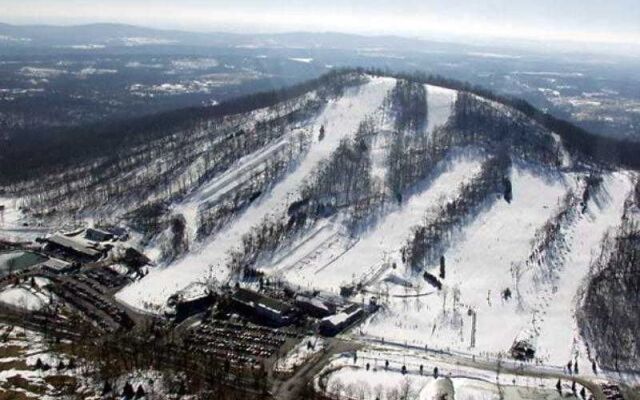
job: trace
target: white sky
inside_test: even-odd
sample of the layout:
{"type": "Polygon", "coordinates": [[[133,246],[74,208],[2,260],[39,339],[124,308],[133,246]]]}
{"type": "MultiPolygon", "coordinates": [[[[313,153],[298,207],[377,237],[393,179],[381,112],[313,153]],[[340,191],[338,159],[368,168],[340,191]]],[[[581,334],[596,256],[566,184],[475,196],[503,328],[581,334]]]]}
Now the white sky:
{"type": "Polygon", "coordinates": [[[332,31],[373,34],[399,34],[417,36],[435,36],[500,37],[508,39],[526,39],[640,44],[640,0],[377,0],[234,0],[55,0],[0,0],[0,21],[12,23],[36,23],[69,24],[96,22],[120,22],[155,27],[203,31],[278,32],[287,31],[332,31]]]}

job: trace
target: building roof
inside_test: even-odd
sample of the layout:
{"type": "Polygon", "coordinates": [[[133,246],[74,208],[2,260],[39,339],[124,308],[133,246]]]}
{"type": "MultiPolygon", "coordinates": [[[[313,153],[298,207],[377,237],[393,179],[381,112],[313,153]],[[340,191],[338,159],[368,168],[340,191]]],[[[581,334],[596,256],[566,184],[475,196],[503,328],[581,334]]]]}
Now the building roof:
{"type": "Polygon", "coordinates": [[[43,267],[49,268],[49,269],[57,271],[61,271],[66,270],[66,269],[71,267],[71,263],[58,259],[54,258],[51,258],[46,261],[40,264],[43,267]]]}
{"type": "Polygon", "coordinates": [[[262,295],[256,292],[241,288],[237,290],[233,296],[234,299],[247,305],[255,307],[261,307],[270,310],[274,312],[283,314],[289,312],[291,308],[288,304],[262,295]]]}
{"type": "Polygon", "coordinates": [[[78,253],[86,255],[90,257],[95,257],[101,254],[98,250],[88,247],[86,243],[75,238],[69,237],[56,233],[45,240],[56,245],[70,249],[78,253]]]}
{"type": "Polygon", "coordinates": [[[301,303],[305,303],[316,308],[328,312],[326,313],[330,313],[330,311],[328,307],[320,300],[314,297],[311,297],[303,295],[298,295],[295,300],[301,303]]]}
{"type": "Polygon", "coordinates": [[[352,304],[339,313],[331,316],[326,317],[321,320],[321,323],[329,323],[335,326],[338,326],[346,322],[355,315],[361,312],[363,310],[356,304],[352,304]]]}
{"type": "Polygon", "coordinates": [[[96,228],[87,228],[85,231],[85,238],[90,240],[97,241],[107,241],[113,238],[113,234],[109,232],[96,228]]]}
{"type": "Polygon", "coordinates": [[[206,297],[210,296],[210,291],[207,285],[198,282],[194,282],[179,292],[179,298],[181,302],[187,302],[197,300],[206,297]]]}

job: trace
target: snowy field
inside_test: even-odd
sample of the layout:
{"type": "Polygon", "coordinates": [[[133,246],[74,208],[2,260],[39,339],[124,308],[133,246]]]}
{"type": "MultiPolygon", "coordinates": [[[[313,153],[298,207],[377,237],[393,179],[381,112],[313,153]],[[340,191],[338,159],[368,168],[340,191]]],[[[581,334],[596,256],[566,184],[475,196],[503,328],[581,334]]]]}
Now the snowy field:
{"type": "MultiPolygon", "coordinates": [[[[433,400],[434,389],[447,385],[441,385],[448,380],[452,385],[455,400],[496,400],[501,399],[518,400],[541,399],[554,400],[565,398],[558,394],[555,387],[556,380],[518,376],[507,373],[497,374],[493,371],[488,371],[441,360],[436,360],[426,355],[420,355],[410,351],[393,351],[383,348],[357,351],[355,359],[352,354],[345,354],[335,357],[319,376],[317,383],[331,394],[339,394],[346,397],[370,400],[376,399],[387,400],[401,398],[424,399],[433,400]],[[434,367],[438,367],[438,378],[434,377],[434,367]],[[402,373],[404,365],[407,373],[402,373]],[[422,373],[419,366],[423,367],[422,373]]],[[[565,393],[569,391],[570,387],[563,387],[565,393]]]]}
{"type": "Polygon", "coordinates": [[[193,282],[212,277],[224,281],[228,275],[227,264],[229,252],[241,245],[241,238],[266,217],[282,215],[290,202],[296,199],[296,195],[306,177],[315,170],[320,162],[328,157],[337,147],[341,139],[355,134],[360,123],[365,117],[379,109],[389,90],[393,87],[395,80],[388,78],[373,78],[370,82],[358,87],[348,89],[342,97],[328,104],[322,112],[309,124],[308,129],[315,134],[324,124],[326,136],[321,142],[314,141],[309,150],[294,171],[287,176],[262,198],[251,206],[230,226],[226,228],[200,249],[187,255],[170,266],[152,271],[144,278],[123,289],[116,297],[136,308],[157,311],[164,306],[168,297],[193,282]]]}
{"type": "Polygon", "coordinates": [[[0,302],[19,308],[31,311],[38,311],[49,305],[51,301],[56,299],[55,295],[44,287],[51,282],[46,278],[39,277],[33,279],[33,286],[29,283],[23,283],[22,285],[13,287],[8,286],[2,291],[0,291],[0,302]]]}
{"type": "MultiPolygon", "coordinates": [[[[526,169],[514,168],[511,178],[514,196],[511,205],[501,200],[462,230],[462,235],[446,254],[446,276],[443,290],[419,297],[389,297],[383,300],[384,308],[361,328],[363,334],[396,342],[480,354],[490,353],[494,356],[507,353],[515,339],[532,337],[537,346],[537,357],[540,361],[554,365],[564,365],[575,356],[586,356],[578,346],[579,336],[576,330],[574,316],[576,296],[589,267],[591,259],[599,249],[599,242],[607,229],[619,224],[624,201],[632,187],[629,177],[622,173],[605,176],[602,193],[590,202],[588,211],[568,227],[564,227],[566,240],[564,251],[564,260],[554,285],[545,285],[534,290],[522,288],[523,296],[532,301],[533,307],[522,309],[514,298],[504,299],[501,293],[508,288],[515,293],[514,266],[528,258],[536,232],[554,213],[568,189],[579,186],[574,176],[560,177],[541,176],[526,169]],[[472,348],[473,325],[471,316],[475,311],[476,317],[475,343],[472,348]]],[[[421,292],[415,286],[407,293],[421,292]]],[[[421,282],[419,278],[414,281],[417,286],[421,282]]]]}

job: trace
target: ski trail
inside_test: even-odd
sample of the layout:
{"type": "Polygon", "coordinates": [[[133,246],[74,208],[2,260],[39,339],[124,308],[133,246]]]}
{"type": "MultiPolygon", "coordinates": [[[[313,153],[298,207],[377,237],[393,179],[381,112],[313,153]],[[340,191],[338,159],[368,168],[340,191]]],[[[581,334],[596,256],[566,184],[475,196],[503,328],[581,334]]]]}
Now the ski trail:
{"type": "MultiPolygon", "coordinates": [[[[462,182],[469,181],[480,169],[482,163],[478,160],[462,159],[454,164],[449,170],[444,172],[424,191],[411,197],[402,207],[386,215],[383,220],[369,231],[364,233],[361,238],[349,251],[345,252],[343,247],[337,248],[332,252],[327,252],[324,256],[325,262],[331,262],[327,267],[312,274],[310,270],[292,271],[286,275],[287,280],[295,284],[306,287],[314,287],[320,289],[335,290],[342,284],[351,283],[374,273],[379,270],[381,261],[387,261],[391,258],[399,259],[398,251],[409,237],[413,226],[419,224],[426,212],[442,198],[455,196],[456,190],[462,182]]],[[[322,265],[323,260],[316,260],[315,265],[322,265]]]]}
{"type": "Polygon", "coordinates": [[[382,104],[389,90],[393,87],[395,80],[390,78],[372,78],[367,84],[347,89],[342,97],[329,103],[320,115],[315,118],[308,126],[314,136],[314,142],[307,153],[296,168],[261,199],[246,210],[234,223],[227,227],[197,251],[188,254],[166,268],[153,270],[142,279],[126,287],[117,294],[118,299],[138,309],[147,309],[154,312],[160,312],[169,296],[184,288],[190,283],[211,277],[221,280],[228,279],[229,273],[226,267],[230,251],[236,249],[241,243],[242,237],[247,234],[266,217],[280,217],[286,210],[290,202],[296,199],[300,186],[318,166],[320,162],[328,157],[338,146],[342,138],[355,134],[360,123],[365,116],[376,111],[382,104]],[[317,141],[317,133],[322,124],[325,128],[325,138],[321,141],[317,141]]]}

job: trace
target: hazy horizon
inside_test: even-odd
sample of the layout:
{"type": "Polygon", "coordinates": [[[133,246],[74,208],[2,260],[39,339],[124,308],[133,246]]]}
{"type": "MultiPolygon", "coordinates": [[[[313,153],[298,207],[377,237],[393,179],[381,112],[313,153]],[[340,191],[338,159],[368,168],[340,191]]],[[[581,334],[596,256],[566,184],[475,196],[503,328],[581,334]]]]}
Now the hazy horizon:
{"type": "Polygon", "coordinates": [[[4,10],[1,22],[16,24],[36,24],[69,25],[93,23],[122,23],[158,28],[205,32],[217,31],[267,33],[299,31],[312,32],[338,32],[375,35],[386,34],[426,38],[465,38],[478,41],[493,39],[596,43],[640,44],[640,8],[635,5],[633,0],[619,0],[605,4],[597,0],[568,0],[560,3],[552,0],[540,0],[535,3],[523,0],[468,0],[434,1],[399,0],[391,4],[381,0],[341,2],[336,0],[328,0],[320,3],[297,0],[268,2],[253,0],[238,1],[218,0],[213,1],[187,0],[179,2],[170,0],[154,0],[139,4],[117,0],[98,1],[84,0],[24,0],[18,3],[0,0],[4,10]]]}

